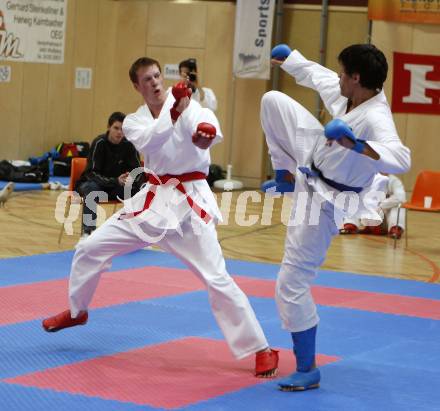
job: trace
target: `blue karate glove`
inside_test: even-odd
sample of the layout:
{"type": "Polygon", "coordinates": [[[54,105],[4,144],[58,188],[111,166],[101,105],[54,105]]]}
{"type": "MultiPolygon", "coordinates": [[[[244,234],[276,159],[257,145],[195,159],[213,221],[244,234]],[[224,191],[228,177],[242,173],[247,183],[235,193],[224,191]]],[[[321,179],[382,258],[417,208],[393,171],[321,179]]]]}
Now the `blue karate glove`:
{"type": "Polygon", "coordinates": [[[271,54],[271,58],[276,60],[283,61],[290,55],[292,51],[287,44],[279,44],[273,48],[271,54]]]}
{"type": "Polygon", "coordinates": [[[343,120],[339,119],[334,119],[327,124],[324,129],[324,133],[327,139],[332,140],[338,141],[344,136],[350,139],[354,144],[354,145],[351,149],[359,153],[363,152],[365,145],[365,141],[357,139],[353,133],[352,129],[343,120]]]}

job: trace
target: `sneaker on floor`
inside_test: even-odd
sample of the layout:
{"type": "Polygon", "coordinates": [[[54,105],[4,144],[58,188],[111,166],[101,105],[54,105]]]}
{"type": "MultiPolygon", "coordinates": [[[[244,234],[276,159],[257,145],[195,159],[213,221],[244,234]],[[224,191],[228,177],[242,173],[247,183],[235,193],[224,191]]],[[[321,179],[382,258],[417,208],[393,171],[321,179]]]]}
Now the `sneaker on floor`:
{"type": "Polygon", "coordinates": [[[52,190],[60,190],[61,188],[61,183],[59,182],[49,182],[49,189],[52,190]]]}
{"type": "Polygon", "coordinates": [[[4,188],[0,190],[0,207],[5,204],[9,197],[12,193],[14,191],[15,185],[13,182],[10,182],[6,184],[4,188]]]}
{"type": "Polygon", "coordinates": [[[85,325],[88,320],[88,311],[82,312],[75,318],[71,318],[70,310],[66,310],[54,316],[48,318],[42,321],[42,325],[45,331],[50,332],[56,332],[62,329],[79,325],[85,325]]]}

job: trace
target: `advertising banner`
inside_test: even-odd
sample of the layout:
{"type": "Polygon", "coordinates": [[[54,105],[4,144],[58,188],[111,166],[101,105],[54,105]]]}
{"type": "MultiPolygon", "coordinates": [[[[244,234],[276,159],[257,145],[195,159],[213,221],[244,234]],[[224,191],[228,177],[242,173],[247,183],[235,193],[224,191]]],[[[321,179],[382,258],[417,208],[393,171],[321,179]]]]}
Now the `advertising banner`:
{"type": "Polygon", "coordinates": [[[440,0],[369,0],[368,5],[368,15],[370,20],[384,20],[409,23],[440,24],[440,0]]]}
{"type": "Polygon", "coordinates": [[[273,21],[275,5],[275,0],[237,0],[236,11],[233,65],[233,72],[236,77],[247,78],[269,79],[270,75],[270,54],[272,46],[271,41],[273,21]]]}
{"type": "Polygon", "coordinates": [[[60,64],[64,62],[64,53],[67,0],[0,0],[0,60],[23,62],[50,63],[60,64]]]}
{"type": "Polygon", "coordinates": [[[392,112],[409,113],[440,114],[440,56],[399,53],[394,53],[393,91],[392,92],[392,112]]]}

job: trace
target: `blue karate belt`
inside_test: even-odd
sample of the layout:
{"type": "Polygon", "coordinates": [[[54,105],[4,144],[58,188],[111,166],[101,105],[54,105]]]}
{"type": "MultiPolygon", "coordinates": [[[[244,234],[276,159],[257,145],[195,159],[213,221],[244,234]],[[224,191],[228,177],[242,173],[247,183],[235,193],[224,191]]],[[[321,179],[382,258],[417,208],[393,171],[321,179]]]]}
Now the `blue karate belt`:
{"type": "Polygon", "coordinates": [[[318,177],[328,185],[333,188],[339,191],[351,191],[356,193],[360,193],[363,189],[363,187],[354,187],[345,185],[334,181],[325,177],[321,171],[312,163],[312,169],[305,167],[297,167],[300,171],[309,177],[318,177]]]}

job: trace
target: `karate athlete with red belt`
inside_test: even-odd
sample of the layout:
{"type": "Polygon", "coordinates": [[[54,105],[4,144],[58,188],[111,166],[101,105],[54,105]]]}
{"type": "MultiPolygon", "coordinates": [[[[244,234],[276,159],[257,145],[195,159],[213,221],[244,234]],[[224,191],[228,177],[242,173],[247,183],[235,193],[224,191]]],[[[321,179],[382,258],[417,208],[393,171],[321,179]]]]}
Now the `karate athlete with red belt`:
{"type": "Polygon", "coordinates": [[[170,93],[165,93],[160,65],[156,60],[144,57],[134,62],[129,73],[134,87],[142,96],[145,102],[136,112],[127,116],[123,124],[124,134],[146,158],[150,174],[149,181],[137,195],[125,202],[124,209],[111,217],[89,237],[78,245],[74,256],[70,274],[69,293],[70,309],[43,321],[43,327],[46,331],[53,332],[69,327],[86,324],[88,317],[88,309],[102,273],[109,269],[113,257],[139,249],[153,243],[180,258],[207,287],[211,308],[216,319],[234,356],[239,359],[256,354],[255,376],[260,377],[271,377],[275,375],[278,367],[278,352],[270,349],[262,329],[246,296],[226,271],[225,263],[217,237],[215,223],[221,219],[221,213],[206,180],[210,162],[209,146],[222,140],[219,124],[212,111],[201,107],[197,102],[191,100],[191,90],[186,83],[178,83],[170,93]]]}

